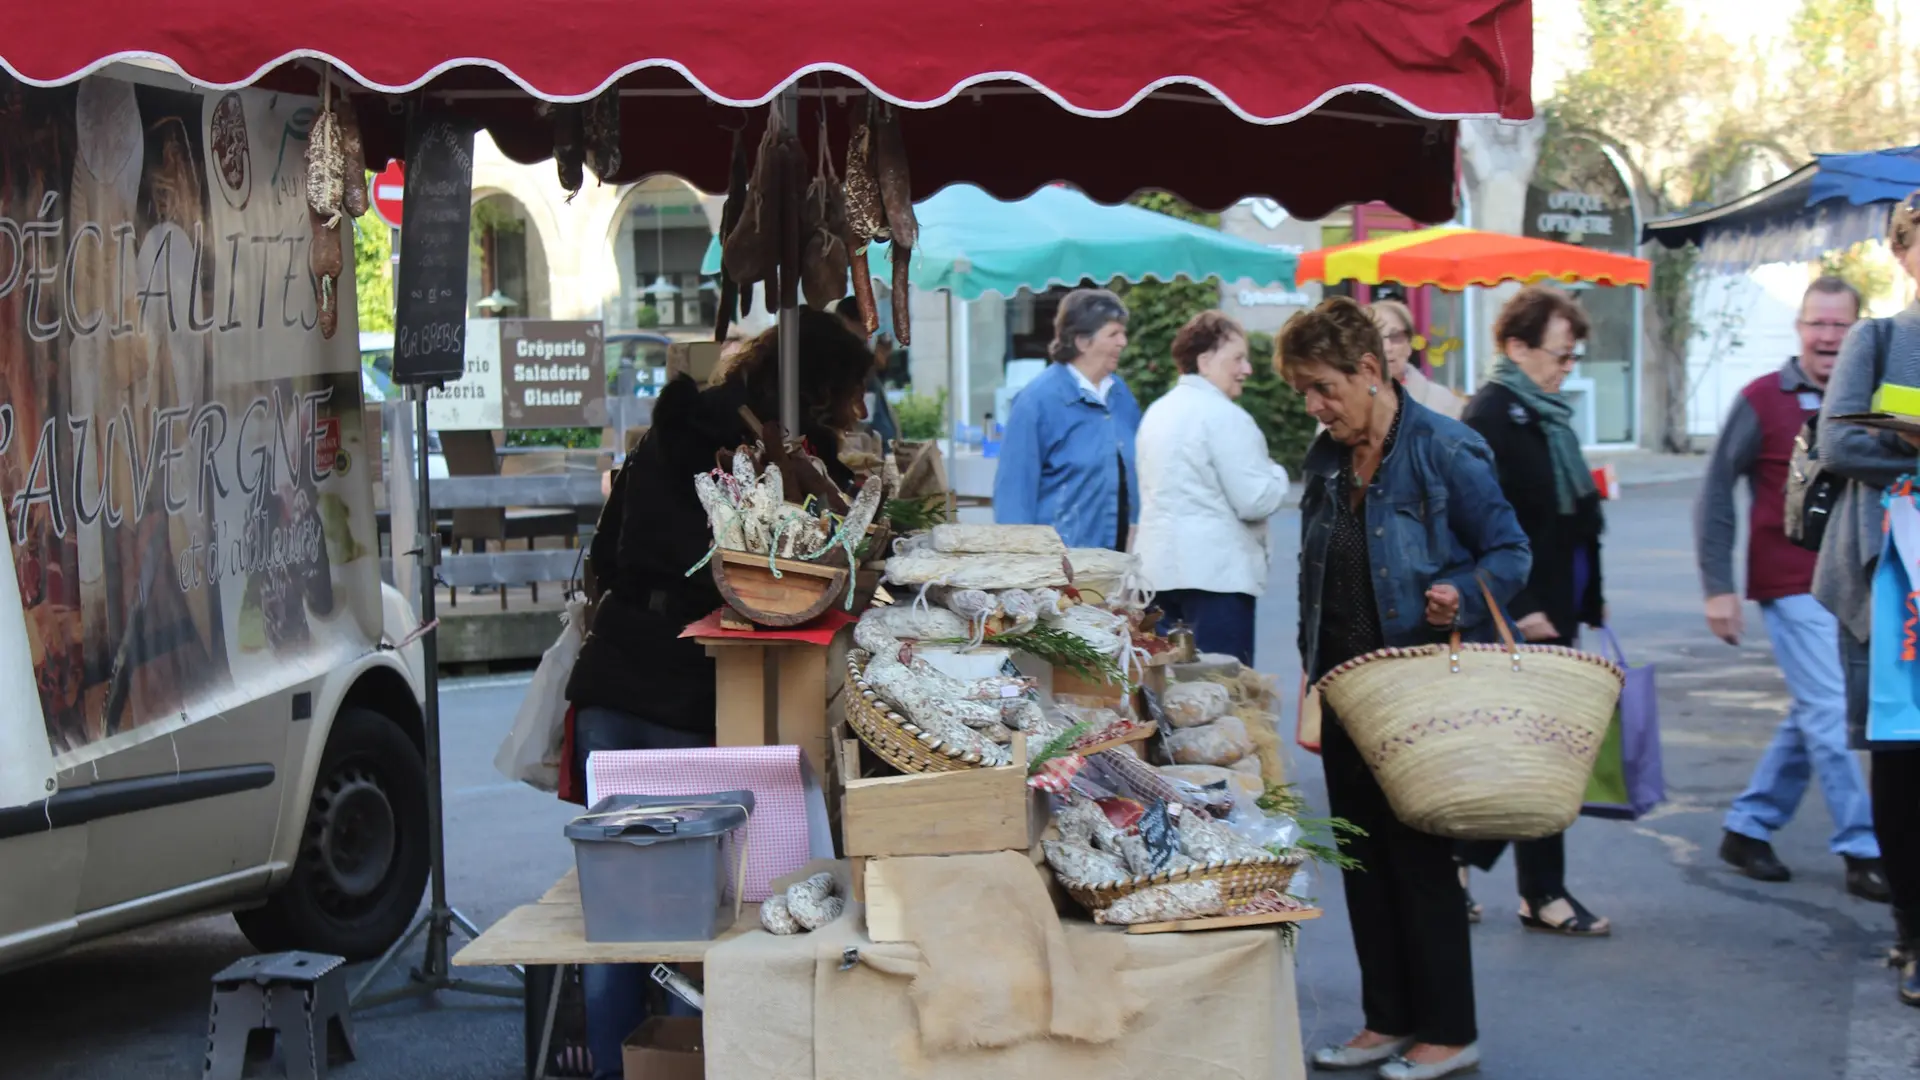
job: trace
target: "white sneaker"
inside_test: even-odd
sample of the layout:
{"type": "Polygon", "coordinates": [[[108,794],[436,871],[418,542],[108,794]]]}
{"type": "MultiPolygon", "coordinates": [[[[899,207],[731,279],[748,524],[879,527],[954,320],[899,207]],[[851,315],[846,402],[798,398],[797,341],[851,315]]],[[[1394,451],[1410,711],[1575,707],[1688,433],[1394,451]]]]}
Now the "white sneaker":
{"type": "Polygon", "coordinates": [[[1342,1045],[1334,1045],[1323,1047],[1315,1052],[1313,1060],[1316,1068],[1324,1070],[1356,1070],[1386,1062],[1408,1049],[1414,1042],[1411,1036],[1367,1048],[1361,1048],[1342,1045]]]}
{"type": "Polygon", "coordinates": [[[1467,1045],[1450,1058],[1439,1062],[1427,1063],[1416,1063],[1397,1055],[1379,1069],[1378,1076],[1383,1080],[1433,1080],[1477,1071],[1480,1064],[1480,1055],[1476,1043],[1467,1045]]]}

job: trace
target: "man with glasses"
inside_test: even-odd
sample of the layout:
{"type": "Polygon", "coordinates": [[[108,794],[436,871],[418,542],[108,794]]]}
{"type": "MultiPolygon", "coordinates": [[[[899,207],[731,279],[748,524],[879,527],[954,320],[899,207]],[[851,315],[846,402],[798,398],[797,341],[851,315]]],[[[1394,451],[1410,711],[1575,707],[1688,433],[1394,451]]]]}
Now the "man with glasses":
{"type": "Polygon", "coordinates": [[[1696,551],[1706,599],[1705,614],[1712,633],[1735,646],[1743,634],[1743,606],[1734,581],[1735,487],[1744,477],[1752,494],[1747,539],[1747,598],[1758,603],[1793,702],[1744,793],[1735,800],[1725,820],[1721,858],[1755,880],[1784,883],[1792,876],[1772,850],[1771,835],[1790,821],[1813,778],[1817,776],[1835,826],[1829,847],[1846,862],[1846,889],[1855,896],[1884,904],[1890,897],[1873,828],[1869,796],[1859,765],[1847,747],[1845,689],[1836,647],[1836,618],[1810,594],[1817,553],[1792,543],[1784,531],[1785,487],[1794,441],[1807,421],[1818,413],[1824,390],[1848,330],[1861,316],[1861,297],[1846,281],[1829,276],[1816,279],[1805,292],[1797,322],[1800,356],[1749,384],[1738,395],[1723,426],[1696,507],[1696,551]]]}

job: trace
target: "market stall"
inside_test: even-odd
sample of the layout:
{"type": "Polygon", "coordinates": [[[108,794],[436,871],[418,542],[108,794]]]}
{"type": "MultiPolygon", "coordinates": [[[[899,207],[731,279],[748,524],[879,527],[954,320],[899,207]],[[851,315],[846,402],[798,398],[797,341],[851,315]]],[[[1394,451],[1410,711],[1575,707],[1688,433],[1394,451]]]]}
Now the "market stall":
{"type": "MultiPolygon", "coordinates": [[[[789,728],[788,685],[763,690],[762,725],[738,724],[740,747],[594,755],[589,792],[617,800],[573,825],[575,843],[674,833],[649,854],[700,869],[642,880],[691,883],[680,898],[598,884],[607,860],[582,858],[577,904],[558,886],[535,944],[511,953],[516,913],[463,951],[459,964],[707,960],[714,999],[705,1070],[731,1075],[899,1075],[910,1060],[960,1075],[1000,1064],[1078,1072],[1088,1046],[1138,1067],[1178,1029],[1181,1053],[1265,1032],[1217,1075],[1297,1075],[1300,1063],[1283,944],[1276,932],[1306,915],[1297,887],[1305,852],[1252,717],[1272,717],[1273,688],[1248,672],[1188,671],[1155,707],[1150,595],[1110,553],[1060,552],[1058,537],[930,530],[885,565],[902,603],[861,612],[860,546],[894,551],[878,522],[905,479],[899,462],[869,462],[857,492],[816,491],[798,420],[798,307],[833,299],[871,240],[892,238],[896,283],[911,266],[913,196],[964,180],[1010,196],[1062,179],[1108,202],[1156,186],[1210,208],[1262,193],[1309,217],[1350,201],[1380,199],[1424,220],[1451,216],[1456,140],[1452,117],[1529,115],[1530,11],[1524,0],[1439,3],[1413,16],[1386,1],[1306,6],[1249,22],[1239,4],[1143,13],[1116,24],[1072,4],[810,9],[803,24],[761,4],[731,3],[649,10],[640,34],[631,5],[591,0],[558,9],[520,4],[335,5],[325,21],[201,2],[158,9],[84,0],[59,10],[0,12],[0,65],[24,87],[66,87],[103,70],[147,86],[257,87],[318,99],[302,171],[220,140],[220,108],[198,152],[231,181],[310,203],[321,333],[352,329],[352,275],[323,257],[364,198],[364,163],[406,157],[408,218],[397,291],[402,361],[453,358],[451,372],[416,363],[415,400],[458,371],[458,351],[436,337],[465,305],[463,266],[474,127],[521,161],[555,157],[563,187],[671,172],[730,197],[725,263],[733,299],[781,311],[781,415],[744,425],[734,467],[699,476],[714,535],[707,562],[728,604],[712,639],[818,630],[822,620],[858,616],[827,730],[789,728]],[[964,1010],[937,1023],[919,1006],[989,929],[948,917],[985,884],[1024,914],[1028,935],[1003,934],[1006,956],[1043,967],[1050,1015],[975,1038],[964,1010]],[[776,993],[798,1004],[818,973],[799,957],[835,946],[900,1037],[875,1046],[846,1015],[764,1009],[776,993]],[[1116,985],[1144,999],[1220,963],[1261,984],[1199,1017],[1130,1005],[1116,985]],[[982,819],[931,850],[859,830],[864,804],[884,823],[922,816],[933,836],[982,819]],[[875,899],[891,896],[902,942],[872,942],[875,899]],[[820,836],[823,775],[840,808],[838,838],[820,836]],[[759,1053],[810,1055],[815,1067],[774,1072],[759,1053]],[[1232,146],[1237,167],[1177,148],[1232,146]],[[1104,995],[1065,993],[1075,971],[1104,995]],[[1316,168],[1273,172],[1268,162],[1310,159],[1316,168]],[[979,669],[998,649],[1014,671],[979,669]]],[[[444,969],[451,913],[438,866],[422,985],[459,990],[444,969]]],[[[422,553],[422,628],[432,671],[431,549],[422,553]]],[[[430,689],[426,709],[428,776],[437,777],[437,709],[430,689]]],[[[798,696],[832,696],[835,683],[808,683],[798,696]]]]}

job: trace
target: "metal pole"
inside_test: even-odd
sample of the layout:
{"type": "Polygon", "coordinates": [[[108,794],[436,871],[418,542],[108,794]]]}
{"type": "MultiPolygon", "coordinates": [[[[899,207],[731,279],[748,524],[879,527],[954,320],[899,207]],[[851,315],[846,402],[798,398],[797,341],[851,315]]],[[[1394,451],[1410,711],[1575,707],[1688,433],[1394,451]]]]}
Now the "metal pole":
{"type": "MultiPolygon", "coordinates": [[[[421,640],[425,689],[423,710],[429,834],[429,855],[432,867],[430,909],[437,923],[448,909],[444,872],[444,839],[438,687],[437,632],[428,631],[421,640]]],[[[440,560],[439,539],[431,504],[427,386],[417,385],[411,388],[415,401],[418,493],[419,579],[419,608],[422,625],[431,625],[436,617],[436,566],[440,560]]],[[[436,924],[428,933],[425,970],[432,973],[449,970],[446,936],[436,924]]]]}
{"type": "MultiPolygon", "coordinates": [[[[456,978],[451,971],[449,941],[455,930],[477,939],[480,930],[448,902],[446,882],[441,737],[439,722],[437,628],[422,633],[424,761],[428,812],[429,904],[402,936],[367,971],[350,996],[350,1008],[365,1009],[408,998],[433,995],[442,990],[513,999],[524,997],[523,987],[456,978]],[[411,970],[408,983],[378,994],[368,993],[374,983],[423,933],[426,939],[422,964],[411,970]]],[[[415,383],[407,388],[414,401],[416,490],[418,603],[422,626],[431,626],[436,617],[436,568],[441,558],[439,539],[430,496],[429,386],[415,383]]],[[[395,304],[400,296],[399,229],[392,229],[395,304]]],[[[524,979],[523,970],[508,968],[517,977],[524,979]]],[[[403,554],[395,550],[396,567],[403,554]]]]}
{"type": "MultiPolygon", "coordinates": [[[[779,312],[777,337],[779,354],[780,390],[780,423],[785,435],[790,438],[797,437],[800,431],[799,378],[799,309],[782,307],[779,312]]],[[[794,89],[790,87],[779,95],[778,103],[782,117],[790,131],[798,130],[798,96],[794,89]]],[[[783,222],[783,229],[799,229],[799,222],[783,222]]]]}
{"type": "Polygon", "coordinates": [[[949,462],[950,477],[960,449],[961,393],[956,355],[955,308],[953,293],[950,289],[945,292],[946,322],[946,338],[948,369],[947,376],[949,403],[947,454],[949,462]]]}

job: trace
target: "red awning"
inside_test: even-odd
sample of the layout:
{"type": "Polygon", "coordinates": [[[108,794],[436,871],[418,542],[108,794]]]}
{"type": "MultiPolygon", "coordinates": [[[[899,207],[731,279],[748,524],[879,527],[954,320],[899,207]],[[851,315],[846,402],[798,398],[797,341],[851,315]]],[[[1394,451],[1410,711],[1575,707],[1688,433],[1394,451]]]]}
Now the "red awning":
{"type": "MultiPolygon", "coordinates": [[[[754,0],[639,5],[630,0],[412,0],[408,3],[338,0],[315,7],[208,0],[65,0],[57,5],[0,4],[0,67],[35,85],[62,85],[118,60],[158,61],[204,86],[282,85],[296,66],[322,60],[375,91],[440,93],[483,122],[509,156],[530,161],[546,156],[551,137],[533,99],[584,100],[615,84],[633,101],[623,108],[623,179],[670,171],[709,191],[723,188],[732,116],[722,108],[761,105],[790,84],[821,92],[864,87],[914,111],[903,121],[917,188],[926,193],[964,179],[1011,198],[1064,179],[1109,202],[1146,187],[1172,190],[1201,205],[1223,206],[1249,194],[1269,195],[1309,217],[1352,201],[1380,199],[1423,221],[1451,216],[1455,117],[1530,117],[1531,17],[1529,0],[1206,0],[1120,12],[1065,0],[995,0],[883,7],[866,0],[827,0],[803,6],[754,0]]],[[[376,151],[393,149],[386,102],[360,103],[376,151]]]]}

